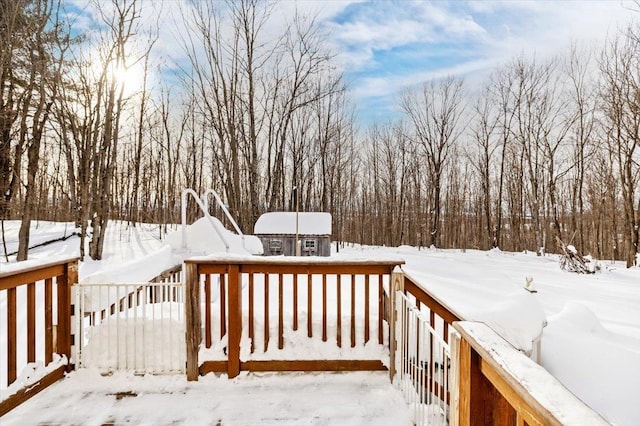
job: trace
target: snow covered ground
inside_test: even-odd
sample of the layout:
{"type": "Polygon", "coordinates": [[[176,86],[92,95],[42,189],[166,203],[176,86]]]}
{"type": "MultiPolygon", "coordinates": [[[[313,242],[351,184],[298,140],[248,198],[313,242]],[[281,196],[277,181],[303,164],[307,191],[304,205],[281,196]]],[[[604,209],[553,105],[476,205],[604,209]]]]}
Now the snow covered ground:
{"type": "MultiPolygon", "coordinates": [[[[621,263],[601,262],[601,272],[593,275],[578,275],[560,270],[557,255],[538,257],[533,253],[509,253],[498,251],[450,250],[348,246],[340,250],[336,257],[346,259],[403,258],[406,263],[403,269],[465,319],[485,321],[506,338],[517,338],[527,334],[518,329],[524,323],[518,310],[528,303],[521,312],[540,311],[547,322],[542,339],[542,365],[580,398],[614,424],[625,425],[640,425],[640,406],[636,403],[640,390],[640,268],[625,269],[621,263]],[[531,294],[522,289],[529,280],[538,292],[531,294]]],[[[9,415],[18,420],[31,406],[34,411],[56,406],[54,415],[71,412],[71,406],[61,405],[59,401],[69,399],[87,408],[74,407],[79,416],[89,416],[93,411],[91,401],[107,405],[119,424],[129,420],[138,424],[146,418],[138,417],[140,410],[156,415],[155,407],[164,407],[163,398],[169,398],[160,391],[143,398],[147,389],[175,389],[175,394],[191,394],[192,389],[211,387],[211,401],[205,402],[194,396],[184,399],[195,401],[193,405],[176,400],[181,408],[175,417],[167,415],[161,423],[180,422],[188,423],[190,412],[210,415],[214,402],[222,424],[267,424],[277,417],[283,425],[296,423],[286,417],[308,394],[315,395],[321,390],[307,388],[315,384],[330,391],[332,386],[343,387],[343,393],[333,389],[340,398],[333,399],[330,393],[308,397],[307,412],[336,405],[337,400],[363,415],[347,414],[343,417],[300,417],[309,424],[406,424],[408,417],[399,404],[393,406],[400,418],[390,419],[390,412],[380,412],[381,423],[367,418],[370,405],[360,406],[361,396],[358,385],[374,386],[369,390],[386,401],[395,401],[400,395],[390,385],[375,387],[373,382],[384,377],[375,373],[335,375],[290,376],[266,375],[244,375],[231,381],[210,376],[193,388],[181,378],[168,376],[137,378],[117,376],[101,379],[91,377],[91,370],[72,373],[84,391],[73,390],[73,380],[65,380],[23,407],[9,415]],[[249,400],[240,397],[253,386],[264,399],[266,417],[256,417],[255,410],[243,410],[249,400]],[[102,399],[106,388],[110,393],[133,392],[139,396],[102,399]],[[212,395],[230,397],[227,407],[212,395]],[[198,411],[198,402],[209,410],[198,411]],[[293,397],[297,404],[286,403],[293,397]]],[[[103,262],[85,261],[80,266],[80,282],[127,281],[128,274],[137,273],[136,280],[148,279],[175,262],[175,250],[168,251],[156,225],[120,226],[113,224],[108,228],[108,239],[103,262]],[[124,269],[126,274],[115,273],[124,269]]],[[[30,252],[33,258],[48,258],[55,255],[78,255],[78,238],[73,238],[37,248],[30,252]]],[[[41,222],[33,231],[34,239],[45,241],[72,233],[71,224],[53,224],[41,222]]],[[[14,251],[18,222],[6,222],[5,226],[8,251],[14,251]]],[[[202,416],[215,425],[218,419],[202,416]]],[[[169,412],[163,408],[157,410],[158,415],[169,412]]],[[[9,266],[0,263],[2,269],[9,266]]],[[[67,422],[78,423],[70,418],[67,422]]]]}

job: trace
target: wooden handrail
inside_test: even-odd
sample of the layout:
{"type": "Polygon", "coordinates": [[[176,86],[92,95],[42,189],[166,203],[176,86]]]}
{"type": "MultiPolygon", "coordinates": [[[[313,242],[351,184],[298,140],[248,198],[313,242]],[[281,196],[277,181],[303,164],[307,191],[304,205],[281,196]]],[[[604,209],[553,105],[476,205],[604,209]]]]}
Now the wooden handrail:
{"type": "Polygon", "coordinates": [[[19,286],[31,282],[41,281],[47,278],[55,277],[64,274],[66,265],[77,262],[79,258],[73,257],[35,265],[31,265],[24,268],[15,269],[8,271],[0,272],[0,290],[5,290],[19,286]]]}
{"type": "Polygon", "coordinates": [[[20,363],[32,363],[37,361],[36,344],[45,350],[43,362],[47,367],[52,361],[54,352],[67,358],[67,366],[61,366],[48,374],[36,383],[30,385],[0,402],[0,416],[4,414],[62,377],[65,370],[69,371],[72,367],[69,363],[72,343],[71,328],[72,307],[71,302],[71,287],[78,282],[78,258],[70,258],[28,266],[0,273],[0,291],[6,292],[7,306],[7,346],[0,349],[7,352],[7,387],[15,382],[18,374],[18,338],[17,319],[19,310],[26,310],[26,350],[20,351],[26,354],[26,359],[20,359],[20,363]],[[44,323],[44,342],[36,343],[36,314],[38,310],[45,312],[41,319],[44,323]],[[17,293],[19,288],[26,288],[26,301],[24,305],[18,305],[17,293]],[[40,281],[43,294],[43,305],[37,306],[36,287],[40,281]],[[53,317],[54,303],[57,308],[56,324],[53,317]],[[55,284],[57,300],[52,297],[55,284]]]}
{"type": "Polygon", "coordinates": [[[455,322],[454,327],[461,337],[459,355],[459,422],[460,426],[492,424],[542,425],[587,424],[595,426],[608,424],[601,416],[577,398],[541,366],[513,347],[485,324],[474,322],[455,322]]]}
{"type": "Polygon", "coordinates": [[[404,290],[410,293],[423,304],[427,306],[432,311],[443,319],[447,323],[450,325],[454,322],[463,320],[463,317],[447,304],[436,296],[436,295],[429,293],[419,281],[405,272],[404,290]]]}
{"type": "MultiPolygon", "coordinates": [[[[351,348],[356,345],[355,311],[356,277],[364,277],[360,282],[364,287],[364,296],[365,310],[364,340],[369,340],[369,302],[369,284],[377,285],[378,302],[378,341],[382,345],[381,329],[384,313],[382,276],[389,276],[395,267],[405,263],[401,260],[343,260],[316,258],[265,258],[248,257],[244,258],[196,258],[186,260],[186,284],[187,374],[188,380],[197,380],[199,373],[209,371],[226,371],[231,378],[240,373],[240,368],[281,369],[286,367],[282,362],[261,361],[241,362],[239,354],[241,329],[244,316],[242,302],[242,275],[248,275],[248,332],[252,343],[251,352],[255,349],[254,340],[254,287],[258,285],[257,277],[264,277],[264,349],[266,350],[269,339],[269,287],[277,285],[278,349],[284,348],[283,304],[285,288],[289,289],[293,303],[293,330],[298,330],[298,308],[298,290],[300,277],[306,277],[307,295],[306,307],[307,317],[307,336],[312,338],[313,286],[322,285],[322,339],[326,342],[326,307],[327,275],[338,275],[335,287],[337,302],[336,326],[337,330],[336,343],[339,348],[343,344],[341,332],[342,327],[341,296],[343,290],[350,303],[344,307],[346,314],[350,313],[349,328],[351,348]],[[206,348],[210,347],[212,342],[211,303],[211,276],[219,275],[220,315],[220,336],[227,334],[226,354],[229,361],[214,361],[200,367],[197,357],[202,338],[200,282],[204,281],[204,304],[205,308],[204,341],[206,348]],[[292,276],[293,280],[285,285],[284,276],[292,276]],[[313,276],[322,276],[322,281],[313,282],[313,276]],[[275,275],[278,279],[270,281],[269,277],[275,275]]],[[[353,367],[353,360],[317,360],[313,365],[309,361],[289,360],[293,363],[286,368],[297,369],[348,369],[353,367]]],[[[381,362],[373,363],[369,360],[362,366],[382,368],[381,362]]]]}

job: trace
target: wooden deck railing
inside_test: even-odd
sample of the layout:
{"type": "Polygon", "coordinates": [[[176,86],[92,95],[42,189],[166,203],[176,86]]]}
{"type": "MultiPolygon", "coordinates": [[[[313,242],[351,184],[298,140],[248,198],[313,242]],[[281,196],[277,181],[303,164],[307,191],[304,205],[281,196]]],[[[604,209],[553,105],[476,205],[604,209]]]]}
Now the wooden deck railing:
{"type": "MultiPolygon", "coordinates": [[[[422,283],[405,273],[401,286],[396,285],[396,289],[413,298],[420,312],[428,314],[431,328],[437,330],[450,347],[451,363],[449,374],[449,387],[452,395],[446,394],[446,399],[450,409],[449,424],[469,425],[504,424],[522,425],[607,424],[601,416],[583,403],[555,379],[542,367],[507,342],[484,324],[466,322],[463,317],[428,290],[428,283],[422,283]],[[535,380],[516,374],[517,365],[523,365],[538,378],[544,378],[543,383],[557,383],[552,396],[539,398],[550,394],[550,389],[536,388],[535,380]],[[483,335],[492,337],[494,343],[490,344],[470,331],[483,329],[483,335]],[[558,410],[555,399],[563,400],[563,406],[558,410]],[[517,358],[516,366],[508,365],[517,358]],[[526,390],[521,382],[528,381],[526,390]],[[501,355],[496,347],[504,348],[501,355]]],[[[392,359],[403,350],[408,348],[398,348],[390,353],[392,359]]],[[[418,353],[409,355],[419,360],[418,353]]],[[[434,342],[429,342],[426,347],[431,348],[434,342]]],[[[433,354],[426,354],[430,360],[433,354]]]]}
{"type": "MultiPolygon", "coordinates": [[[[534,372],[544,385],[555,381],[548,372],[511,346],[483,324],[468,322],[428,290],[427,286],[396,268],[403,261],[339,261],[332,259],[311,259],[233,258],[227,259],[193,259],[185,261],[185,308],[187,379],[193,380],[208,372],[226,372],[229,377],[237,376],[241,370],[256,371],[385,370],[381,360],[361,359],[349,355],[349,349],[373,341],[390,346],[390,373],[393,380],[395,358],[401,350],[408,355],[412,380],[424,385],[422,366],[424,359],[445,372],[449,369],[431,353],[411,359],[415,347],[434,348],[432,343],[411,343],[427,335],[423,329],[396,336],[396,325],[404,323],[397,318],[396,291],[402,292],[428,322],[430,327],[450,346],[451,369],[448,380],[451,394],[436,379],[425,388],[449,406],[449,423],[464,425],[499,424],[534,425],[579,424],[607,424],[602,418],[557,382],[551,395],[526,373],[534,372]],[[273,353],[285,348],[287,333],[296,333],[340,349],[339,359],[309,359],[267,358],[273,353]],[[225,359],[199,362],[200,349],[211,349],[217,345],[224,348],[225,359]],[[249,344],[240,349],[244,327],[249,344]],[[559,408],[553,398],[563,400],[559,408]],[[407,343],[398,348],[397,339],[407,343]],[[517,360],[514,367],[509,365],[510,360],[517,360]],[[262,356],[252,360],[253,353],[262,356]]],[[[21,366],[38,361],[50,366],[54,352],[70,360],[73,341],[71,330],[72,315],[71,286],[77,282],[77,259],[69,259],[0,274],[0,302],[6,301],[6,329],[7,343],[0,348],[7,360],[4,389],[16,381],[21,366]],[[41,342],[37,341],[38,330],[44,330],[41,342]],[[19,328],[27,335],[18,339],[19,328]],[[16,347],[24,340],[25,348],[16,347]]],[[[61,378],[73,366],[67,362],[44,377],[0,402],[0,416],[61,378]]],[[[177,268],[158,279],[176,282],[177,268]]],[[[405,317],[404,324],[413,324],[415,317],[405,317]]],[[[127,295],[127,307],[133,303],[127,295]]]]}
{"type": "Polygon", "coordinates": [[[336,359],[282,359],[240,360],[240,341],[244,324],[250,343],[250,353],[270,351],[285,348],[285,331],[297,331],[299,327],[306,327],[307,338],[320,338],[324,343],[335,337],[335,347],[347,348],[366,343],[372,338],[383,345],[385,309],[385,285],[392,271],[401,261],[349,261],[310,259],[286,259],[248,258],[240,260],[185,260],[186,279],[187,376],[189,380],[197,380],[198,375],[210,372],[225,372],[232,378],[242,370],[255,371],[367,370],[386,369],[380,360],[336,359]],[[207,349],[226,337],[226,360],[199,363],[198,355],[202,342],[207,349]],[[314,300],[321,300],[322,308],[317,312],[314,300]],[[244,301],[242,289],[244,284],[248,287],[244,301]],[[218,303],[212,303],[217,296],[218,303]],[[292,316],[285,319],[285,313],[292,316]],[[357,324],[359,317],[363,323],[357,324]]]}
{"type": "Polygon", "coordinates": [[[486,325],[482,323],[466,322],[455,322],[454,327],[460,333],[459,352],[459,426],[496,424],[503,425],[549,425],[605,425],[610,424],[565,388],[542,367],[514,348],[486,325]]]}
{"type": "Polygon", "coordinates": [[[72,341],[71,326],[72,307],[71,302],[71,286],[77,283],[77,258],[57,261],[7,272],[0,273],[0,300],[6,300],[6,326],[6,342],[0,350],[4,352],[7,361],[5,383],[0,383],[0,388],[6,388],[16,382],[20,368],[40,360],[46,367],[51,364],[56,353],[66,358],[66,363],[38,380],[19,390],[0,402],[0,416],[63,377],[64,373],[72,368],[70,362],[72,341]],[[42,342],[38,337],[37,330],[43,330],[42,342]],[[18,338],[21,332],[26,333],[26,337],[18,338]],[[18,347],[19,342],[24,342],[25,347],[18,347]],[[17,327],[24,321],[26,327],[17,327]]]}

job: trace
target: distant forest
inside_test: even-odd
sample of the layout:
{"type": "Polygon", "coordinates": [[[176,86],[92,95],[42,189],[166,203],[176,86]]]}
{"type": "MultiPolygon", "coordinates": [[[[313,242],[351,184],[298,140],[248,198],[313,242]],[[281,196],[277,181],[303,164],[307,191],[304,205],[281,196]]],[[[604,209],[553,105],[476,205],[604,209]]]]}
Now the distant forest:
{"type": "Polygon", "coordinates": [[[276,34],[265,30],[276,4],[255,0],[185,2],[178,17],[189,30],[176,37],[176,47],[185,60],[178,63],[159,54],[159,24],[144,17],[140,10],[150,4],[141,0],[94,1],[96,30],[81,32],[78,23],[70,20],[69,4],[62,0],[0,0],[0,220],[22,220],[18,259],[28,258],[29,225],[32,220],[74,221],[82,229],[81,255],[100,260],[106,223],[110,220],[171,224],[180,222],[180,193],[185,188],[217,190],[245,233],[252,233],[255,220],[265,211],[292,210],[293,188],[298,188],[300,211],[329,211],[333,216],[333,240],[388,246],[402,245],[557,252],[556,237],[597,258],[623,260],[631,267],[639,250],[640,202],[640,24],[636,23],[613,33],[599,48],[568,43],[564,54],[548,60],[522,55],[494,69],[480,87],[471,87],[455,75],[408,89],[398,97],[398,118],[359,129],[347,86],[322,26],[313,17],[296,15],[276,34]],[[132,89],[131,69],[138,69],[139,79],[132,89]]]}

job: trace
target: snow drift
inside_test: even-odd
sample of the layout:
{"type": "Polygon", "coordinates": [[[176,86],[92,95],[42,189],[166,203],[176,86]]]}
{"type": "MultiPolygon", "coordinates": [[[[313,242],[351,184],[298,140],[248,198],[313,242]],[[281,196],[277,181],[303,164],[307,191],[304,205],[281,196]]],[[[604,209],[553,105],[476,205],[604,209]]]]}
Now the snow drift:
{"type": "MultiPolygon", "coordinates": [[[[207,218],[203,217],[198,220],[186,228],[186,250],[192,255],[206,255],[216,253],[231,253],[257,255],[262,254],[263,250],[261,241],[256,237],[252,235],[246,235],[242,236],[234,233],[226,229],[218,219],[214,217],[207,218]],[[227,251],[224,243],[214,228],[216,225],[230,245],[227,251]],[[208,220],[211,219],[215,225],[208,220]]],[[[166,240],[174,250],[183,250],[182,243],[182,230],[168,234],[166,240]]]]}

